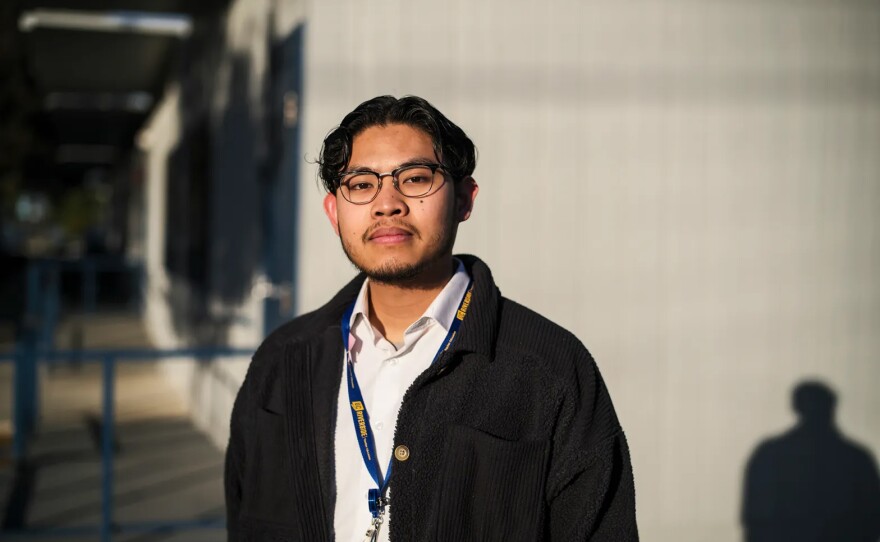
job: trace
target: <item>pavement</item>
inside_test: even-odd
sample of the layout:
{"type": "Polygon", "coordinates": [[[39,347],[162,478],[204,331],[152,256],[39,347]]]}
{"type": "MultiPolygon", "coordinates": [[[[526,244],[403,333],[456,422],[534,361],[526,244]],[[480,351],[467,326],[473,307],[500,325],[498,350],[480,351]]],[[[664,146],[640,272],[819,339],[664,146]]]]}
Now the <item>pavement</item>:
{"type": "MultiPolygon", "coordinates": [[[[139,362],[118,364],[116,374],[116,407],[114,485],[114,521],[122,525],[181,522],[222,523],[224,512],[222,480],[224,454],[191,423],[182,403],[154,363],[139,362]]],[[[39,432],[29,450],[27,461],[19,464],[0,463],[0,540],[99,540],[95,532],[63,537],[53,535],[45,529],[64,529],[69,533],[101,523],[101,372],[99,364],[83,362],[41,368],[41,415],[39,432]]],[[[60,348],[75,346],[87,348],[151,347],[137,316],[125,313],[106,313],[86,318],[67,319],[60,324],[55,343],[60,348]]],[[[114,542],[205,542],[226,540],[223,528],[178,529],[147,529],[140,532],[114,534],[114,542]]],[[[11,418],[12,365],[0,363],[0,434],[11,418]]],[[[0,435],[0,455],[5,444],[0,435]]]]}

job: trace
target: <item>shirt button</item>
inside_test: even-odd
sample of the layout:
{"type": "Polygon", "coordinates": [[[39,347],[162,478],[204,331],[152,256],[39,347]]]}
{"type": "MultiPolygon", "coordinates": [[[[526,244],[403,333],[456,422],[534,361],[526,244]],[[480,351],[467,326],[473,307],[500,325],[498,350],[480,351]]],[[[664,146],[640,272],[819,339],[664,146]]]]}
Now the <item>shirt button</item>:
{"type": "Polygon", "coordinates": [[[398,359],[394,359],[391,361],[391,365],[393,366],[397,366],[398,364],[398,359]]]}
{"type": "Polygon", "coordinates": [[[382,422],[378,422],[376,425],[376,429],[378,430],[382,430],[384,428],[384,424],[382,422]]]}
{"type": "Polygon", "coordinates": [[[395,448],[394,453],[395,458],[399,461],[403,462],[408,460],[410,456],[410,452],[407,446],[403,445],[400,445],[395,448]]]}

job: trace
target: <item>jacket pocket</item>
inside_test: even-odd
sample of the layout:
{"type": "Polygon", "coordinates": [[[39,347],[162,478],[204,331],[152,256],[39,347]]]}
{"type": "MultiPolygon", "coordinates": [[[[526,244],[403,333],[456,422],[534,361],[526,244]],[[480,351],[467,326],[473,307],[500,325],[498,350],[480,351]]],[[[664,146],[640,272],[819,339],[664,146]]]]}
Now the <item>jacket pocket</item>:
{"type": "Polygon", "coordinates": [[[438,498],[436,540],[477,541],[532,542],[541,539],[544,503],[544,489],[550,441],[507,441],[467,426],[453,425],[448,430],[438,498]]]}

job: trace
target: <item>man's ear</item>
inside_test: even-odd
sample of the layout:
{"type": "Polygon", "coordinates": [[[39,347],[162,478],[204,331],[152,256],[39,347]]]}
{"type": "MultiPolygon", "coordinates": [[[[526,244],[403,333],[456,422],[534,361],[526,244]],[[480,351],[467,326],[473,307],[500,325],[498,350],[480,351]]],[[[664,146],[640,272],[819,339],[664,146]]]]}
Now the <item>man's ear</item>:
{"type": "Polygon", "coordinates": [[[460,223],[466,220],[470,217],[476,197],[479,191],[479,187],[474,178],[469,176],[455,184],[456,210],[456,215],[460,223]]]}
{"type": "Polygon", "coordinates": [[[337,212],[337,197],[331,192],[326,195],[323,202],[324,211],[330,222],[337,236],[339,235],[339,230],[337,212]]]}

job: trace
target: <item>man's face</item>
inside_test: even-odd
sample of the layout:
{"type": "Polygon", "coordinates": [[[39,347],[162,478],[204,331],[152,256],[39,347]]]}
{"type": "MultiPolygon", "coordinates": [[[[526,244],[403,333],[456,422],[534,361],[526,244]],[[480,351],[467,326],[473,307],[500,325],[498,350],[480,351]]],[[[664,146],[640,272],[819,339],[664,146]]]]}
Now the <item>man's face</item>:
{"type": "MultiPolygon", "coordinates": [[[[354,265],[374,280],[387,283],[404,283],[439,265],[447,265],[459,223],[469,217],[478,189],[476,183],[470,178],[455,184],[449,176],[440,188],[426,197],[410,198],[404,196],[394,188],[391,176],[382,179],[382,188],[374,200],[367,204],[355,205],[344,199],[338,191],[325,197],[324,209],[342,243],[343,250],[354,265]]],[[[390,172],[405,163],[418,162],[440,162],[435,154],[430,136],[420,130],[401,124],[369,127],[354,138],[348,170],[364,168],[381,173],[390,172]]],[[[440,170],[436,182],[440,182],[440,170]]]]}

